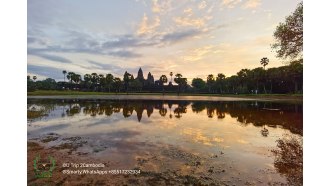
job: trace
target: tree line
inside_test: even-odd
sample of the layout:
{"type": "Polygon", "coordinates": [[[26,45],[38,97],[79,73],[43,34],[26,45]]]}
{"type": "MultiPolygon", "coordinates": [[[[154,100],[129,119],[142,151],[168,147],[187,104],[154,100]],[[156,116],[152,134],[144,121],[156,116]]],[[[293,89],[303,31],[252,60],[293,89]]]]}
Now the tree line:
{"type": "Polygon", "coordinates": [[[184,92],[203,93],[226,94],[257,94],[262,93],[266,94],[277,93],[303,93],[303,60],[302,56],[303,48],[303,2],[300,2],[293,14],[286,17],[285,22],[278,24],[273,35],[275,39],[275,43],[271,45],[272,49],[276,52],[278,58],[291,60],[289,65],[273,68],[265,69],[270,60],[265,57],[260,60],[262,67],[251,69],[242,69],[235,75],[227,77],[221,72],[216,75],[210,74],[206,77],[206,81],[201,78],[194,78],[191,85],[188,84],[187,79],[182,74],[178,73],[175,76],[174,81],[177,85],[173,85],[172,80],[173,72],[170,72],[171,79],[167,86],[168,80],[167,75],[161,75],[159,80],[154,81],[153,76],[149,73],[146,81],[140,73],[136,79],[132,74],[125,72],[122,79],[115,77],[110,73],[105,75],[96,73],[86,74],[82,77],[78,73],[63,71],[64,82],[56,82],[54,79],[48,78],[42,81],[37,81],[37,76],[27,76],[27,87],[28,91],[41,90],[75,90],[84,91],[107,92],[162,92],[163,94],[166,92],[184,92]]]}
{"type": "Polygon", "coordinates": [[[174,79],[175,85],[170,81],[169,84],[165,85],[168,81],[167,75],[161,75],[158,81],[147,83],[141,82],[138,78],[134,78],[132,74],[125,72],[122,79],[118,77],[114,77],[111,73],[105,75],[96,73],[86,74],[82,77],[77,73],[63,71],[64,81],[57,82],[53,79],[49,78],[41,81],[36,81],[36,75],[32,78],[28,75],[28,91],[39,90],[69,90],[118,93],[121,92],[166,92],[175,92],[179,93],[183,92],[196,93],[223,94],[254,94],[293,93],[302,93],[303,87],[303,67],[302,60],[293,61],[288,65],[265,69],[266,65],[265,60],[268,61],[268,58],[262,58],[260,63],[264,66],[252,69],[242,69],[234,75],[227,77],[222,73],[215,75],[211,74],[207,76],[205,81],[201,78],[193,78],[191,85],[189,85],[186,78],[184,78],[182,74],[176,74],[174,79]]]}

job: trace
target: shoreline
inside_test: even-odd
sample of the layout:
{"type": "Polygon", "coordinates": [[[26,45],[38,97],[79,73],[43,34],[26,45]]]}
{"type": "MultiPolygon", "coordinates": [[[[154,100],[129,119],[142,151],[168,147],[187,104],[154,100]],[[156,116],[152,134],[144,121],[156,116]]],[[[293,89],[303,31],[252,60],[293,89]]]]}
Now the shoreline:
{"type": "Polygon", "coordinates": [[[176,101],[284,101],[303,102],[303,96],[276,95],[249,95],[251,96],[243,95],[235,95],[231,96],[223,95],[216,95],[218,96],[212,95],[179,95],[181,96],[173,95],[137,95],[131,94],[125,95],[121,94],[115,95],[100,95],[94,94],[96,95],[28,95],[26,99],[90,99],[113,100],[162,100],[171,101],[169,100],[176,101]]]}

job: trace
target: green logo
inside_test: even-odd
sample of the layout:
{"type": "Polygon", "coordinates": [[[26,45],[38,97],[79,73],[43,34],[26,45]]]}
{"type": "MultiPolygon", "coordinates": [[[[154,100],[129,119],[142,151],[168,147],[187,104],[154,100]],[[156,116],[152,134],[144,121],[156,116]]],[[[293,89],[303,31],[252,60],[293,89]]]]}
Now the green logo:
{"type": "Polygon", "coordinates": [[[55,168],[55,166],[56,162],[54,158],[50,156],[48,156],[48,159],[41,159],[41,158],[39,154],[33,161],[33,166],[36,178],[48,178],[52,177],[52,172],[55,168]]]}

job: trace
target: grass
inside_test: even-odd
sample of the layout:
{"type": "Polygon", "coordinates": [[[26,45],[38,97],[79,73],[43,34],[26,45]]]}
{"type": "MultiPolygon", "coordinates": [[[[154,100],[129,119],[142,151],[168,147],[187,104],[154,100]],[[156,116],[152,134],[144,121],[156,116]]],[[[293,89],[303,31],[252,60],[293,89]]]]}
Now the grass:
{"type": "MultiPolygon", "coordinates": [[[[116,93],[96,92],[88,92],[74,91],[68,90],[64,91],[52,90],[38,90],[36,91],[27,93],[28,96],[43,96],[64,95],[127,95],[127,94],[123,92],[116,94],[116,93]]],[[[181,96],[213,96],[234,97],[293,97],[302,98],[303,94],[252,94],[241,94],[237,95],[231,94],[221,94],[223,95],[215,94],[208,94],[188,93],[180,93],[181,96]]],[[[139,93],[129,93],[129,95],[162,95],[162,93],[150,93],[143,92],[139,93]]],[[[165,93],[165,95],[169,96],[175,96],[178,94],[174,92],[170,92],[172,93],[165,93]]]]}

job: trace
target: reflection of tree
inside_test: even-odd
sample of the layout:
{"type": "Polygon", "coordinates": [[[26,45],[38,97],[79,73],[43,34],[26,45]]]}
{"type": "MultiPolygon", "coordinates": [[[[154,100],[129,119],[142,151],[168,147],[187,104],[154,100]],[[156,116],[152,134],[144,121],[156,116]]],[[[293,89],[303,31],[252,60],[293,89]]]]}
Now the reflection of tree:
{"type": "Polygon", "coordinates": [[[179,105],[178,107],[174,109],[174,113],[176,118],[181,118],[183,113],[186,113],[187,111],[187,107],[183,105],[179,105]]]}
{"type": "Polygon", "coordinates": [[[201,102],[194,102],[192,105],[192,111],[198,113],[203,111],[206,107],[205,103],[201,102]]]}
{"type": "Polygon", "coordinates": [[[250,102],[208,102],[198,101],[194,102],[182,101],[133,100],[129,101],[121,100],[98,101],[84,100],[28,100],[28,119],[40,118],[46,115],[58,106],[61,109],[63,117],[76,115],[82,111],[86,115],[94,116],[101,115],[111,116],[115,113],[123,112],[124,117],[129,117],[136,112],[138,122],[142,119],[144,110],[147,110],[147,115],[149,118],[155,109],[162,116],[166,116],[167,110],[164,105],[168,105],[170,119],[173,115],[177,118],[181,118],[183,114],[187,112],[188,105],[191,104],[191,108],[194,113],[198,113],[202,112],[206,109],[206,115],[209,117],[213,117],[216,115],[218,119],[221,119],[228,115],[237,120],[240,124],[244,126],[252,124],[255,126],[264,127],[274,127],[281,126],[293,133],[302,135],[302,105],[296,104],[285,104],[273,102],[273,103],[264,102],[263,104],[257,104],[250,102]],[[279,108],[280,110],[268,110],[262,108],[279,108]],[[67,111],[62,112],[65,108],[67,111]]]}
{"type": "Polygon", "coordinates": [[[209,118],[213,118],[215,112],[215,108],[209,107],[211,108],[207,108],[207,114],[209,118]]]}
{"type": "Polygon", "coordinates": [[[167,113],[167,109],[165,108],[160,108],[159,110],[159,114],[163,117],[165,117],[167,113]]]}
{"type": "Polygon", "coordinates": [[[153,112],[153,106],[152,105],[148,105],[147,108],[147,113],[148,119],[150,117],[153,112]]]}
{"type": "Polygon", "coordinates": [[[278,172],[286,176],[288,183],[288,185],[303,185],[303,151],[302,138],[296,137],[292,135],[284,135],[282,139],[277,140],[277,149],[272,150],[275,156],[274,165],[278,172]]]}
{"type": "Polygon", "coordinates": [[[201,112],[206,108],[206,113],[208,117],[212,118],[216,114],[219,120],[220,119],[224,118],[226,113],[230,115],[232,118],[236,118],[239,123],[245,126],[246,125],[252,124],[256,126],[262,126],[266,125],[269,127],[275,127],[278,125],[280,125],[294,133],[302,135],[302,105],[297,104],[285,105],[287,104],[271,103],[266,102],[263,104],[251,104],[251,102],[193,102],[191,106],[192,106],[192,111],[197,113],[201,112]],[[280,111],[272,110],[266,110],[261,108],[280,108],[280,111]]]}
{"type": "Polygon", "coordinates": [[[133,112],[134,108],[128,103],[126,102],[123,107],[123,116],[126,118],[131,116],[133,112]]]}
{"type": "Polygon", "coordinates": [[[69,104],[69,107],[66,111],[68,116],[74,116],[75,114],[79,114],[80,112],[80,105],[78,104],[69,104]]]}
{"type": "Polygon", "coordinates": [[[265,125],[264,127],[261,131],[261,133],[263,137],[267,137],[269,133],[268,129],[265,128],[265,125]]]}

